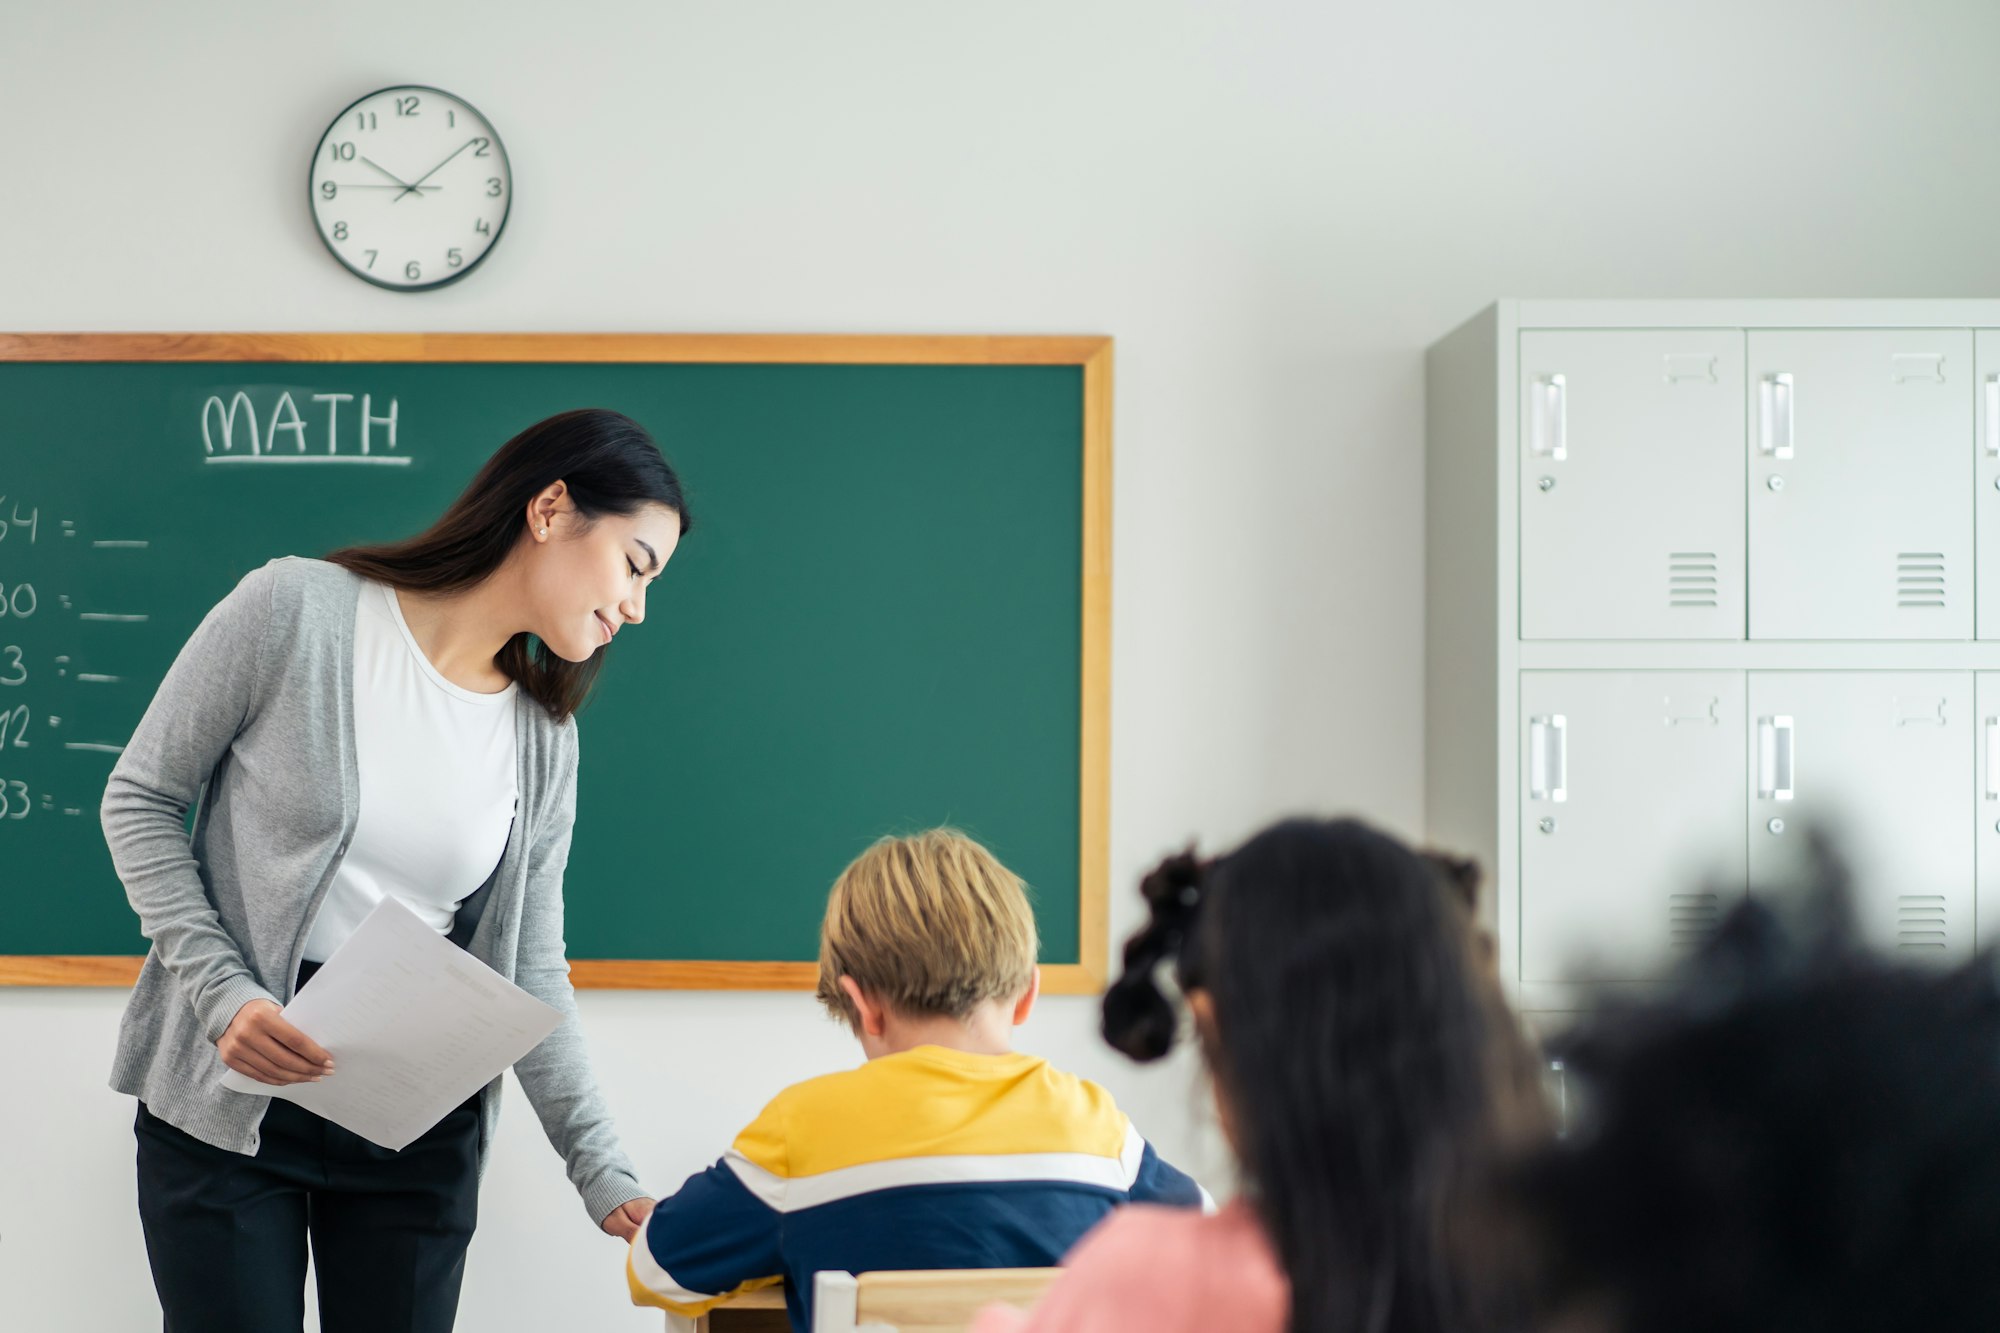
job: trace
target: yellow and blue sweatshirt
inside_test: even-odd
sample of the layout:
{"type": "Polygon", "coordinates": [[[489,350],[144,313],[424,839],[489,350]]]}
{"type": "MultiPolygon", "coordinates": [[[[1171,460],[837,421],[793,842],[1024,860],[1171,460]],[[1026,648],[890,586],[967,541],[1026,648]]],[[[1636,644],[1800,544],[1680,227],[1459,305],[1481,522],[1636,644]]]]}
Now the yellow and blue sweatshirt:
{"type": "Polygon", "coordinates": [[[634,1302],[694,1316],[735,1295],[787,1279],[792,1328],[809,1329],[812,1275],[822,1271],[1052,1266],[1097,1221],[1128,1200],[1199,1206],[1206,1196],[1189,1177],[1160,1159],[1102,1088],[1024,1054],[984,1055],[924,1045],[796,1085],[776,1096],[718,1163],[660,1202],[630,1249],[627,1277],[634,1302]]]}

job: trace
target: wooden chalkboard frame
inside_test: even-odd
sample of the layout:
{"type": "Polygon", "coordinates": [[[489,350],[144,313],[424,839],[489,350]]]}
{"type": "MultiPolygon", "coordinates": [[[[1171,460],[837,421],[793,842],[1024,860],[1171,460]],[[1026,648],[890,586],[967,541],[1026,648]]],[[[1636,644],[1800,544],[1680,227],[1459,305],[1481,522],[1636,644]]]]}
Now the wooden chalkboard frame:
{"type": "MultiPolygon", "coordinates": [[[[1108,961],[1108,894],[1112,339],[1103,336],[558,334],[126,333],[0,334],[0,362],[480,362],[888,365],[1072,365],[1081,367],[1083,484],[1079,866],[1079,962],[1042,967],[1044,993],[1091,994],[1103,989],[1108,961]]],[[[816,985],[816,964],[804,962],[575,960],[571,978],[578,988],[725,990],[807,990],[816,985]]],[[[122,956],[0,956],[0,986],[127,986],[135,980],[143,959],[122,956]]]]}

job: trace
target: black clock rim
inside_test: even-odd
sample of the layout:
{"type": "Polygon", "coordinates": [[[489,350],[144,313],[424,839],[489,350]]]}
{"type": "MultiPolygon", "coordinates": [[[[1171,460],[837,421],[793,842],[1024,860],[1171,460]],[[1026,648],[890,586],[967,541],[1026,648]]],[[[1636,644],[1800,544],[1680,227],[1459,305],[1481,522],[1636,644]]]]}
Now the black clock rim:
{"type": "Polygon", "coordinates": [[[314,231],[327,251],[345,271],[372,286],[395,293],[412,295],[435,291],[461,281],[481,266],[496,248],[510,216],[514,190],[514,178],[510,157],[497,130],[482,110],[457,93],[432,85],[394,84],[383,86],[354,99],[339,111],[323,132],[309,160],[307,190],[308,211],[314,231]],[[488,245],[478,258],[460,270],[436,281],[413,285],[388,283],[354,267],[335,247],[318,221],[313,202],[313,171],[328,138],[347,113],[362,103],[386,93],[400,90],[435,93],[454,100],[478,116],[487,124],[507,169],[508,186],[502,216],[488,245]]]}

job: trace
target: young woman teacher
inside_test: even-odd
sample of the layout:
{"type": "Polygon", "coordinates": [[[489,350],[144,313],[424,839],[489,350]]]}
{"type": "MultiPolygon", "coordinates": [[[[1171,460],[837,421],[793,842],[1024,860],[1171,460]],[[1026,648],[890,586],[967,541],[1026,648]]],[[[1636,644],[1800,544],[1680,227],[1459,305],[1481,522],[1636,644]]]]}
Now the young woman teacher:
{"type": "Polygon", "coordinates": [[[123,1019],[112,1086],[137,1097],[138,1197],[150,1262],[169,1332],[300,1328],[309,1236],[326,1332],[450,1329],[475,1219],[478,1170],[498,1116],[498,1079],[400,1153],[380,1148],[286,1101],[223,1090],[225,1067],[273,1086],[339,1076],[335,1058],[281,1018],[281,1007],[385,896],[394,896],[484,962],[565,1014],[563,1024],[514,1069],[594,1222],[624,1239],[650,1211],[594,1082],[566,974],[562,889],[576,800],[578,709],[616,632],[643,619],[647,591],[688,525],[680,482],[644,430],[618,413],[584,409],[539,422],[502,447],[430,530],[403,542],[342,550],[325,561],[281,558],[248,575],[204,620],[171,668],[109,780],[101,817],[113,861],[152,946],[123,1019]],[[190,840],[185,816],[203,796],[190,840]]]}

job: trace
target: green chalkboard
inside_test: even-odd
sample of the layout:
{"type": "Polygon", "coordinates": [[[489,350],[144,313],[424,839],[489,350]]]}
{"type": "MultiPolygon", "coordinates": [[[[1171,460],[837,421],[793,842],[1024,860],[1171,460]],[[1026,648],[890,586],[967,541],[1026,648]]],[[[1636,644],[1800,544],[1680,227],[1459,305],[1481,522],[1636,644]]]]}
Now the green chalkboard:
{"type": "Polygon", "coordinates": [[[844,862],[880,834],[951,822],[983,839],[1031,884],[1054,989],[1079,989],[1097,977],[1102,909],[1101,688],[1103,571],[1089,569],[1109,445],[1091,425],[1109,347],[1100,340],[192,338],[0,338],[0,952],[13,963],[0,980],[107,979],[91,960],[132,958],[146,949],[110,864],[95,814],[106,776],[165,670],[201,616],[248,571],[273,557],[401,536],[429,524],[499,444],[538,418],[581,405],[617,408],[647,425],[684,478],[696,527],[652,593],[645,624],[619,637],[583,715],[578,824],[566,885],[568,947],[581,984],[792,986],[806,981],[825,892],[844,862]]]}

